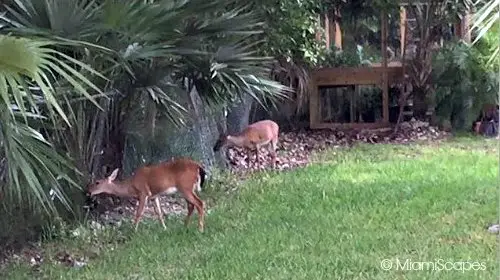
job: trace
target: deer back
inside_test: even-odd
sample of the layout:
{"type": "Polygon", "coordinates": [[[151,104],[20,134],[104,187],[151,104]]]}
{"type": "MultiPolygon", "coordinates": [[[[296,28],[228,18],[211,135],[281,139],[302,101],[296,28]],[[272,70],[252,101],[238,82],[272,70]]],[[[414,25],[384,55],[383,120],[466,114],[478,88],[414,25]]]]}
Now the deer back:
{"type": "Polygon", "coordinates": [[[264,120],[252,124],[247,127],[244,131],[244,133],[247,139],[255,143],[267,142],[278,137],[279,130],[279,126],[274,122],[270,120],[264,120]]]}
{"type": "Polygon", "coordinates": [[[152,195],[165,192],[174,192],[174,190],[168,190],[174,188],[192,187],[198,179],[200,167],[199,164],[189,159],[184,158],[180,158],[174,160],[143,168],[136,173],[133,180],[134,185],[140,188],[148,187],[152,195]]]}

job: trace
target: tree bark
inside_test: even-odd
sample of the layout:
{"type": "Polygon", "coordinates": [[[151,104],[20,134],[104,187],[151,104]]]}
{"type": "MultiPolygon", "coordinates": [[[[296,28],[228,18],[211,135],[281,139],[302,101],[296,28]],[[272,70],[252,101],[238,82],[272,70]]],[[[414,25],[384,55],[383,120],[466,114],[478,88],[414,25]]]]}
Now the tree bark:
{"type": "Polygon", "coordinates": [[[253,98],[249,95],[245,95],[241,100],[235,103],[230,105],[226,119],[227,121],[227,132],[231,134],[239,132],[249,125],[249,120],[251,108],[253,103],[253,98]]]}
{"type": "Polygon", "coordinates": [[[418,120],[425,121],[426,119],[426,115],[428,108],[427,100],[426,95],[426,90],[422,88],[419,87],[414,89],[413,96],[413,116],[418,120]]]}

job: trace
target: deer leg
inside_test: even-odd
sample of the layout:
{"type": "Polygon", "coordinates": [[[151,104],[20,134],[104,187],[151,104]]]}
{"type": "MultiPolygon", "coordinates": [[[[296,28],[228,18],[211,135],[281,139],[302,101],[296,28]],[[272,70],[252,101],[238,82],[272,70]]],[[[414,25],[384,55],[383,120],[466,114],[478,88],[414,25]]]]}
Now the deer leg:
{"type": "Polygon", "coordinates": [[[191,216],[193,212],[194,208],[194,204],[193,204],[186,199],[188,211],[187,215],[185,219],[185,226],[187,227],[190,222],[191,216]]]}
{"type": "Polygon", "coordinates": [[[204,231],[204,202],[194,193],[193,192],[193,196],[195,200],[196,200],[198,205],[197,210],[199,215],[198,216],[198,227],[201,233],[202,232],[204,231]]]}
{"type": "Polygon", "coordinates": [[[139,222],[144,212],[145,204],[148,198],[148,196],[141,195],[139,198],[139,201],[134,222],[135,226],[135,231],[137,231],[138,225],[139,222]]]}
{"type": "Polygon", "coordinates": [[[252,163],[251,158],[251,152],[252,152],[249,148],[247,151],[248,164],[248,168],[252,167],[251,166],[251,161],[252,163]]]}
{"type": "Polygon", "coordinates": [[[268,149],[271,155],[272,167],[275,168],[276,166],[276,155],[277,145],[278,139],[273,139],[268,147],[268,149]]]}
{"type": "Polygon", "coordinates": [[[199,215],[198,220],[198,227],[200,232],[204,232],[204,204],[192,190],[188,187],[186,188],[182,188],[186,190],[187,191],[183,191],[183,192],[185,199],[195,207],[199,215]]]}
{"type": "Polygon", "coordinates": [[[163,215],[160,204],[159,198],[157,197],[154,199],[155,205],[154,204],[155,211],[164,229],[166,229],[166,226],[164,222],[163,215]]]}
{"type": "Polygon", "coordinates": [[[255,153],[256,159],[257,169],[260,165],[259,152],[259,149],[260,147],[256,145],[255,149],[255,153]]]}

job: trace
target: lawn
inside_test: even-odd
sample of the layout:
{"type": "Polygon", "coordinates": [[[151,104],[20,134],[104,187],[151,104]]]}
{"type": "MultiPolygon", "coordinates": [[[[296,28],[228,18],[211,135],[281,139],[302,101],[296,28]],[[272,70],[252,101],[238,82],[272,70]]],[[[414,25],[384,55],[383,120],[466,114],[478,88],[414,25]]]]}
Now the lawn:
{"type": "Polygon", "coordinates": [[[497,222],[497,192],[498,158],[497,143],[491,140],[463,139],[440,144],[384,145],[363,145],[344,150],[333,150],[316,156],[317,162],[308,167],[281,173],[269,172],[249,179],[230,195],[218,190],[220,184],[212,184],[202,198],[217,197],[216,204],[206,219],[206,231],[202,235],[196,231],[196,215],[188,231],[184,228],[180,217],[166,219],[168,230],[164,231],[156,219],[143,222],[136,233],[132,231],[130,224],[100,232],[95,236],[90,233],[45,244],[46,258],[62,249],[91,258],[83,268],[69,268],[47,261],[36,271],[23,265],[14,265],[7,268],[2,279],[29,279],[33,278],[62,279],[353,279],[494,279],[497,271],[496,252],[496,236],[485,229],[489,224],[497,222]],[[383,259],[392,260],[383,262],[387,271],[380,265],[383,259]]]}

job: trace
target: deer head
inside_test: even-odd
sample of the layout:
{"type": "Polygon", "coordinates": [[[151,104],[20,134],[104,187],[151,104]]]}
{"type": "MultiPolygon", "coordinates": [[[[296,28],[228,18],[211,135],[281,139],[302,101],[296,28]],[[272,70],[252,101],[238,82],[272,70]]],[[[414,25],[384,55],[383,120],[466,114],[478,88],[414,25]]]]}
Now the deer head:
{"type": "Polygon", "coordinates": [[[218,130],[220,134],[213,148],[213,151],[216,152],[220,150],[223,146],[227,144],[228,136],[226,129],[221,123],[217,123],[217,130],[218,130]]]}
{"type": "Polygon", "coordinates": [[[227,134],[223,133],[221,133],[213,148],[213,151],[216,152],[220,150],[221,148],[227,144],[228,136],[227,134]]]}
{"type": "Polygon", "coordinates": [[[114,181],[116,178],[119,170],[118,168],[113,171],[109,177],[102,179],[96,180],[95,183],[91,184],[88,189],[89,196],[93,196],[98,194],[103,193],[113,194],[115,192],[113,190],[118,186],[114,181]]]}

